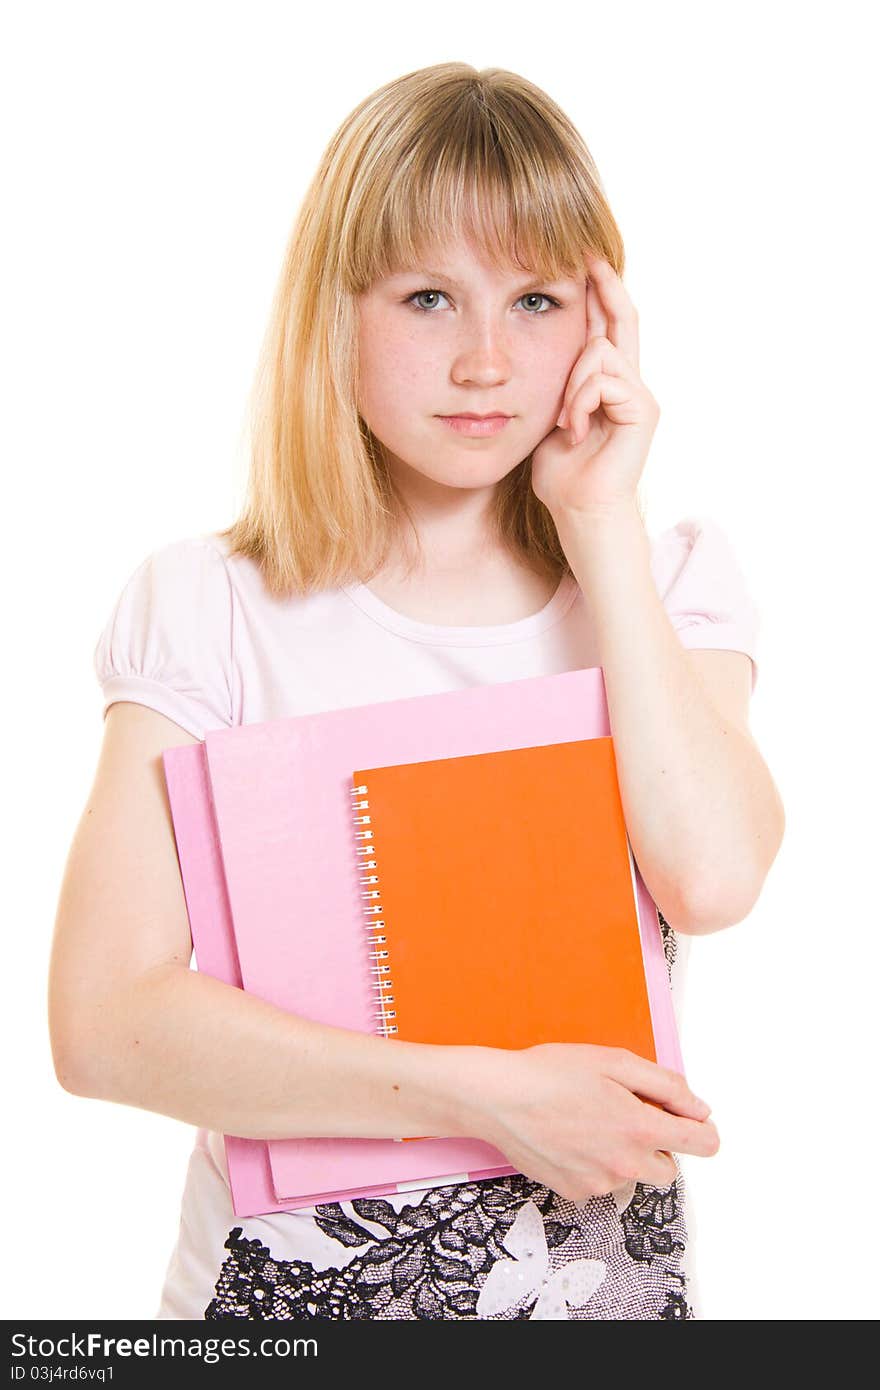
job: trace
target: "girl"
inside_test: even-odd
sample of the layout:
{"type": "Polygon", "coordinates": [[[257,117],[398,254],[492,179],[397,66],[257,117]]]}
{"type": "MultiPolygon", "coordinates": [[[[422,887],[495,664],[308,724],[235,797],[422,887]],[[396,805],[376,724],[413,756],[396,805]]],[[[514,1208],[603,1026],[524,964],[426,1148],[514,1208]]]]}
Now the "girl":
{"type": "Polygon", "coordinates": [[[152,1109],[198,1127],[158,1318],[689,1319],[698,1315],[686,1194],[677,1152],[710,1157],[720,1144],[707,1107],[678,1075],[624,1050],[560,1043],[513,1051],[396,1042],[317,1024],[190,969],[191,945],[160,761],[161,750],[231,725],[602,665],[632,852],[661,914],[673,997],[679,999],[688,937],[740,921],[753,905],[783,836],[783,806],[746,723],[755,670],[756,612],[724,534],[712,522],[687,519],[650,541],[637,490],[660,411],[639,373],[638,318],[622,283],[623,245],[584,141],[548,96],[514,73],[450,63],[407,74],[365,99],[331,140],[294,226],[255,383],[250,488],[242,516],[226,531],[174,541],[147,557],[125,586],[94,651],[107,722],[94,786],[71,850],[60,898],[50,980],[51,1037],[58,1079],[71,1092],[152,1109]],[[221,1135],[253,1137],[444,1135],[479,1136],[503,1150],[517,1175],[234,1220],[221,1135]]]}

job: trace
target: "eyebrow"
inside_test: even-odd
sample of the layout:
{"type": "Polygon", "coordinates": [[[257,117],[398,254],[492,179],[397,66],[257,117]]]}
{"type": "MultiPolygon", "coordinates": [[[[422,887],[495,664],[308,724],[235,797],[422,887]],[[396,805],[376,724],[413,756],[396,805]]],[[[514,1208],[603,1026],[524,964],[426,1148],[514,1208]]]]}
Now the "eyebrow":
{"type": "MultiPolygon", "coordinates": [[[[447,273],[437,270],[416,268],[396,272],[391,278],[396,279],[413,276],[421,276],[435,280],[443,280],[457,290],[465,288],[447,273]]],[[[545,284],[564,284],[563,280],[556,281],[549,278],[536,278],[518,287],[522,293],[545,284]]]]}

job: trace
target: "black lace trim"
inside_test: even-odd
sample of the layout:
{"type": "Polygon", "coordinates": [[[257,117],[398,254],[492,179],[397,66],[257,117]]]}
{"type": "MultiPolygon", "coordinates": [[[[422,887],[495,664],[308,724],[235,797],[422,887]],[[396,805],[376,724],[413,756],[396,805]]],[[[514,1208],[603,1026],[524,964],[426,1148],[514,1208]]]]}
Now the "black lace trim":
{"type": "Polygon", "coordinates": [[[661,911],[657,908],[657,915],[663,943],[664,954],[666,959],[667,972],[671,985],[673,967],[677,953],[677,937],[675,931],[664,918],[661,911]]]}
{"type": "Polygon", "coordinates": [[[636,1261],[649,1262],[657,1255],[668,1255],[677,1250],[684,1251],[684,1242],[675,1239],[673,1234],[678,1216],[678,1204],[677,1183],[665,1190],[637,1184],[635,1193],[629,1205],[621,1215],[621,1220],[625,1234],[625,1244],[628,1254],[636,1261]]]}
{"type": "MultiPolygon", "coordinates": [[[[525,1203],[532,1202],[542,1218],[548,1265],[557,1268],[574,1259],[602,1260],[608,1268],[602,1285],[583,1307],[568,1307],[569,1317],[687,1320],[695,1316],[686,1299],[686,1279],[679,1266],[686,1239],[677,1181],[667,1190],[637,1184],[630,1204],[619,1213],[610,1194],[578,1207],[544,1186],[520,1174],[426,1190],[398,1211],[384,1198],[355,1198],[350,1204],[357,1216],[383,1229],[382,1237],[349,1216],[338,1201],[317,1206],[313,1220],[326,1236],[360,1253],[344,1266],[319,1269],[307,1261],[276,1259],[260,1239],[245,1237],[241,1226],[233,1227],[225,1243],[227,1254],[205,1313],[205,1319],[476,1319],[478,1298],[491,1268],[500,1260],[511,1262],[511,1253],[502,1243],[525,1203]]],[[[524,1260],[521,1292],[499,1316],[506,1321],[531,1318],[541,1290],[529,1282],[534,1269],[524,1260]]]]}

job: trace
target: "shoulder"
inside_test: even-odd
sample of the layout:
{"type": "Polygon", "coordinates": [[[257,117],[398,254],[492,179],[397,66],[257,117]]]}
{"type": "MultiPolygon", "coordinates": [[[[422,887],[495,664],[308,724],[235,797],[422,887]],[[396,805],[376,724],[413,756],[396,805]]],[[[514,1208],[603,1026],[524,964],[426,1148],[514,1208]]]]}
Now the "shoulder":
{"type": "Polygon", "coordinates": [[[701,559],[731,558],[733,551],[732,543],[727,532],[718,521],[706,514],[691,514],[649,537],[653,557],[661,565],[676,567],[697,550],[701,559]]]}
{"type": "Polygon", "coordinates": [[[649,538],[652,568],[661,596],[673,593],[678,596],[703,597],[711,603],[713,612],[717,614],[727,608],[739,607],[751,597],[747,580],[727,531],[714,519],[706,515],[691,515],[677,522],[649,538]]]}
{"type": "Polygon", "coordinates": [[[93,657],[95,671],[105,697],[105,709],[116,700],[127,699],[149,705],[170,716],[190,732],[202,737],[206,729],[226,726],[232,722],[231,682],[232,592],[225,557],[216,537],[207,534],[178,539],[156,548],[141,561],[120,588],[95,646],[93,657]]]}
{"type": "Polygon", "coordinates": [[[211,532],[177,539],[160,546],[148,554],[133,573],[137,574],[146,570],[160,582],[174,582],[175,578],[190,579],[196,576],[214,580],[215,587],[229,584],[227,562],[222,539],[211,532]]]}
{"type": "Polygon", "coordinates": [[[713,518],[704,514],[689,515],[650,538],[652,574],[660,597],[669,618],[683,645],[690,647],[745,652],[752,660],[752,687],[756,684],[758,642],[761,625],[760,612],[751,587],[726,528],[713,518]]]}

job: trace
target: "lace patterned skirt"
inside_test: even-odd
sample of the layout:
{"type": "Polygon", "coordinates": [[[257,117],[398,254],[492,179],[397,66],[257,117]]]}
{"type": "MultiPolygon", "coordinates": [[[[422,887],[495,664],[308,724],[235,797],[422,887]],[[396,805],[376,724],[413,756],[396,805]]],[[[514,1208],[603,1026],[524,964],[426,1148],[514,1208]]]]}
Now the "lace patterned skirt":
{"type": "Polygon", "coordinates": [[[667,1189],[637,1183],[578,1205],[520,1174],[376,1198],[327,1203],[293,1215],[303,1233],[309,1224],[320,1237],[321,1254],[292,1259],[238,1224],[227,1232],[225,1257],[203,1317],[255,1319],[652,1319],[685,1320],[696,1316],[689,1293],[685,1258],[688,1240],[681,1166],[677,1178],[667,1189]]]}

